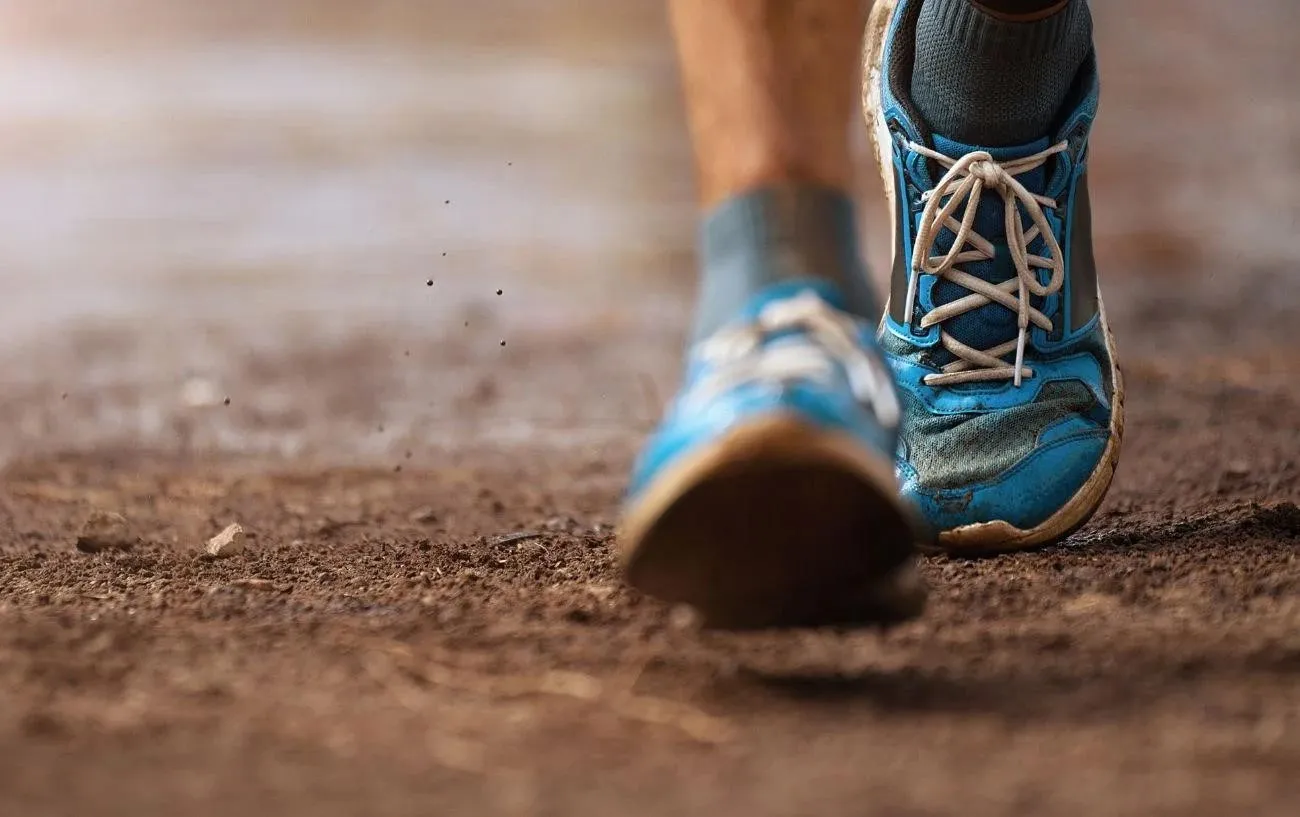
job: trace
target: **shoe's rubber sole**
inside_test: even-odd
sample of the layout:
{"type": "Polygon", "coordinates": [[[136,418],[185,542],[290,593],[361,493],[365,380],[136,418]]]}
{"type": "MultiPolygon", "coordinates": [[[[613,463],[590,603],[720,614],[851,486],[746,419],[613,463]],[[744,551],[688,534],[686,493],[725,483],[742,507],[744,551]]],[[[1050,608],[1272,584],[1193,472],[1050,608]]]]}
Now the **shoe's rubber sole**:
{"type": "MultiPolygon", "coordinates": [[[[1118,367],[1113,338],[1099,292],[1098,305],[1101,325],[1112,368],[1113,397],[1109,439],[1100,461],[1083,485],[1063,507],[1041,524],[1029,529],[1021,529],[1003,520],[993,520],[938,532],[936,544],[938,550],[967,555],[1013,551],[1047,545],[1065,538],[1087,522],[1099,507],[1112,481],[1119,457],[1124,428],[1124,409],[1125,395],[1122,373],[1118,367]]],[[[880,87],[886,38],[899,0],[876,0],[870,15],[864,37],[863,74],[863,110],[888,203],[892,227],[897,230],[896,202],[891,140],[882,112],[880,87]]]]}
{"type": "Polygon", "coordinates": [[[705,627],[742,630],[792,627],[888,625],[916,617],[924,608],[925,590],[915,565],[915,521],[898,497],[892,464],[882,457],[875,457],[846,435],[820,431],[792,417],[776,417],[743,425],[672,467],[626,510],[619,538],[621,556],[631,585],[651,595],[696,608],[705,627]]]}

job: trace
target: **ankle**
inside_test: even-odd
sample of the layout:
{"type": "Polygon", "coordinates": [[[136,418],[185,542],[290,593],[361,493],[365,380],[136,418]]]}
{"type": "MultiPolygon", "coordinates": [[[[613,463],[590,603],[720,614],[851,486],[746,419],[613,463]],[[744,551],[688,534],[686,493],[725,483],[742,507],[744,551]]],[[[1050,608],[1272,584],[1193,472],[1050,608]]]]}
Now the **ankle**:
{"type": "Polygon", "coordinates": [[[878,307],[859,252],[855,206],[849,195],[835,188],[805,184],[781,184],[754,189],[728,198],[708,212],[700,227],[701,279],[695,325],[695,339],[705,338],[730,321],[761,291],[782,282],[812,279],[828,280],[842,293],[847,310],[869,320],[878,319],[878,307]]]}

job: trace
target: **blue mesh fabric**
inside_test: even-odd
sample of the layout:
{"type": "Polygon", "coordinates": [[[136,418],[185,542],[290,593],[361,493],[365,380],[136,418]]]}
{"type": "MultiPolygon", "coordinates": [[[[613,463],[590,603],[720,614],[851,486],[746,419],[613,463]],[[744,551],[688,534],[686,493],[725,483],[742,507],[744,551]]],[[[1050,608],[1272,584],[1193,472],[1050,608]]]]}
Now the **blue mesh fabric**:
{"type": "MultiPolygon", "coordinates": [[[[1069,380],[1047,383],[1033,402],[1000,411],[949,415],[930,414],[920,400],[905,389],[899,391],[904,418],[901,428],[901,440],[907,460],[916,470],[920,485],[930,489],[960,488],[995,478],[1031,453],[1043,431],[1054,423],[1071,415],[1087,416],[1103,428],[1109,421],[1108,414],[1082,382],[1069,380]]],[[[916,359],[916,351],[890,333],[885,333],[880,340],[887,353],[916,359]]]]}

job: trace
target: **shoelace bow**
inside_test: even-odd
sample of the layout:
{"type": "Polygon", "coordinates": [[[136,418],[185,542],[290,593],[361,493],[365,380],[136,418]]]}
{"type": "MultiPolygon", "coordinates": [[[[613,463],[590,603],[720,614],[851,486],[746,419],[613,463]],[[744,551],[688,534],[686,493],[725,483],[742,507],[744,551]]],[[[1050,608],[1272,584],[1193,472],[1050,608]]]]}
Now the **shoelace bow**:
{"type": "Polygon", "coordinates": [[[1043,207],[1056,209],[1056,200],[1030,192],[1016,177],[1043,166],[1052,156],[1068,150],[1068,143],[1059,143],[1037,154],[999,163],[988,152],[978,151],[954,159],[912,141],[908,148],[935,161],[949,169],[934,188],[923,195],[925,203],[911,261],[906,306],[909,324],[914,313],[918,278],[922,274],[936,275],[971,291],[969,295],[930,310],[919,322],[923,330],[994,302],[1017,314],[1018,338],[981,351],[940,330],[941,344],[958,359],[943,367],[941,373],[926,375],[923,382],[936,386],[979,381],[1011,379],[1020,387],[1023,377],[1033,377],[1033,370],[1024,366],[1025,347],[1031,324],[1050,332],[1054,322],[1030,303],[1030,296],[1045,297],[1060,291],[1064,280],[1064,261],[1061,248],[1046,218],[1043,207]],[[994,260],[995,246],[972,229],[983,193],[993,189],[1005,202],[1005,232],[1016,276],[996,285],[959,269],[957,265],[994,260]],[[951,248],[944,255],[931,255],[941,232],[945,228],[956,234],[951,248]],[[1029,247],[1041,236],[1049,254],[1043,257],[1030,252],[1029,247]],[[1022,204],[1034,225],[1026,232],[1016,204],[1022,204]],[[1051,279],[1044,285],[1038,280],[1037,269],[1051,270],[1051,279]],[[965,208],[960,223],[953,215],[964,202],[965,208]],[[1001,359],[1014,350],[1014,366],[1001,359]]]}
{"type": "Polygon", "coordinates": [[[701,359],[715,367],[693,391],[693,402],[707,401],[738,386],[751,382],[783,382],[796,379],[807,379],[829,383],[834,375],[833,360],[842,364],[855,398],[862,404],[870,406],[881,424],[891,428],[898,424],[900,413],[890,377],[883,365],[862,348],[856,323],[848,316],[834,309],[812,292],[804,292],[793,297],[773,302],[763,307],[754,323],[720,330],[702,343],[697,353],[701,359]],[[765,346],[767,338],[795,330],[813,343],[765,346]]]}

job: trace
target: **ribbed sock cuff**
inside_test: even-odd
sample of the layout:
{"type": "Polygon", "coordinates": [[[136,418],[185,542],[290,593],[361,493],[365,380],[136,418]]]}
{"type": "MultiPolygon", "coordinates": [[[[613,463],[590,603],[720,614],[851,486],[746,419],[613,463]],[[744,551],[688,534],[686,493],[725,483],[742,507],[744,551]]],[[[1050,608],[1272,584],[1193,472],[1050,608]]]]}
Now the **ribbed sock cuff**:
{"type": "Polygon", "coordinates": [[[971,0],[950,1],[943,3],[937,22],[953,43],[959,43],[971,50],[982,52],[995,50],[1021,60],[1041,58],[1053,54],[1075,36],[1079,25],[1091,25],[1084,0],[1073,0],[1058,12],[1042,19],[1030,21],[1016,21],[1003,19],[979,7],[971,0]]]}
{"type": "Polygon", "coordinates": [[[1092,46],[1091,16],[1086,0],[1073,0],[1053,15],[1034,21],[1008,21],[975,5],[974,0],[923,0],[917,23],[910,97],[932,130],[962,142],[992,147],[1018,145],[1046,136],[1092,46]]]}
{"type": "Polygon", "coordinates": [[[870,319],[876,318],[876,302],[859,253],[855,207],[851,198],[842,191],[822,186],[793,184],[765,187],[737,195],[716,206],[702,221],[699,237],[701,277],[694,338],[706,337],[731,320],[762,289],[782,281],[817,278],[834,282],[845,297],[847,309],[870,319]]]}

